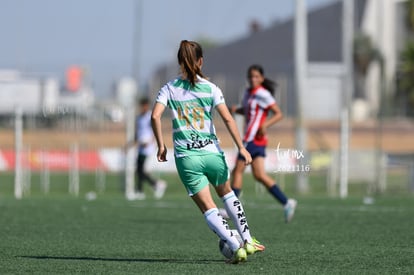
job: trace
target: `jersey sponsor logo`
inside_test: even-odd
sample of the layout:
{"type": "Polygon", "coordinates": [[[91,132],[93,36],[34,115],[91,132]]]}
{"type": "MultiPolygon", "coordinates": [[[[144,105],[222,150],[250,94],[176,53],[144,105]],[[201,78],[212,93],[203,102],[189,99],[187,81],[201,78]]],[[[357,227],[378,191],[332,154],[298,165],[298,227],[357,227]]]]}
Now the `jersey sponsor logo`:
{"type": "Polygon", "coordinates": [[[191,134],[191,142],[189,143],[187,143],[187,148],[188,150],[195,149],[201,149],[209,145],[209,144],[213,144],[213,140],[211,138],[201,139],[199,135],[195,134],[191,134]]]}
{"type": "MultiPolygon", "coordinates": [[[[230,230],[230,228],[226,220],[224,219],[222,219],[222,225],[224,225],[227,230],[230,230]]],[[[217,212],[217,216],[221,217],[222,216],[218,213],[217,212]]]]}
{"type": "Polygon", "coordinates": [[[240,225],[243,233],[250,230],[248,226],[246,217],[241,205],[241,202],[238,200],[237,200],[233,202],[233,206],[237,207],[237,218],[240,225]]]}

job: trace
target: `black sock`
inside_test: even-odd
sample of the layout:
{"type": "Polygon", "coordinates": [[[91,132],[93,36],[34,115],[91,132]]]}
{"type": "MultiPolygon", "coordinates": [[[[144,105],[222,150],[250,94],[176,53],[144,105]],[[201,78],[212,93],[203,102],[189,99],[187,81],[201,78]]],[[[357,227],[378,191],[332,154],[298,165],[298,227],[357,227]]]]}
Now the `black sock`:
{"type": "Polygon", "coordinates": [[[287,198],[285,195],[279,188],[275,183],[273,186],[268,189],[268,190],[282,205],[286,205],[288,199],[287,198]]]}
{"type": "Polygon", "coordinates": [[[232,188],[234,193],[237,197],[239,197],[241,190],[242,189],[236,188],[232,187],[234,188],[232,188]]]}

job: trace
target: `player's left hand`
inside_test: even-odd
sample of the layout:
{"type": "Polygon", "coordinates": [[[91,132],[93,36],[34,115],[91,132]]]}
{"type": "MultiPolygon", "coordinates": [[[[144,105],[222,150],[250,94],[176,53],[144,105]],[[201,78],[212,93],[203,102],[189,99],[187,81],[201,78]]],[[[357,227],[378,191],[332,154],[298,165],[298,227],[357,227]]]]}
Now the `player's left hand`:
{"type": "Polygon", "coordinates": [[[239,150],[239,154],[245,159],[245,164],[246,166],[252,163],[252,158],[250,154],[246,149],[247,148],[242,148],[239,150]]]}

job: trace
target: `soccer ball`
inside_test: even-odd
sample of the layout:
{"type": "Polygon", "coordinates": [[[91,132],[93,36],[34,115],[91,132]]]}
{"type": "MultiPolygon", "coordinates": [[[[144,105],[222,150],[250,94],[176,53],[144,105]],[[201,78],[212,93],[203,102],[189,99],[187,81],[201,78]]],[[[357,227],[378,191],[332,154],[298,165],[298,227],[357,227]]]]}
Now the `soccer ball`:
{"type": "MultiPolygon", "coordinates": [[[[221,253],[225,258],[230,259],[233,257],[233,252],[232,250],[225,240],[221,240],[220,238],[219,243],[219,249],[221,253]]],[[[243,241],[237,230],[231,230],[232,234],[236,237],[242,247],[243,244],[243,241]]]]}

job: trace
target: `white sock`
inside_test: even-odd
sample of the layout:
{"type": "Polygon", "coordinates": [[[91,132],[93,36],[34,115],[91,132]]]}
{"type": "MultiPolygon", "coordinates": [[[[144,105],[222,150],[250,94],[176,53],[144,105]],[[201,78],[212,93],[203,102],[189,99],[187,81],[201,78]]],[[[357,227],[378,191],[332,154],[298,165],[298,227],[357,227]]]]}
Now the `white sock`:
{"type": "Polygon", "coordinates": [[[220,239],[225,240],[233,251],[235,251],[240,248],[240,244],[237,239],[231,232],[228,225],[226,219],[225,221],[219,213],[219,212],[217,208],[214,208],[207,210],[204,214],[207,223],[209,227],[214,233],[218,235],[220,239]]]}
{"type": "Polygon", "coordinates": [[[249,242],[247,243],[252,243],[252,237],[251,237],[247,221],[242,204],[232,190],[231,192],[222,197],[223,202],[226,210],[229,216],[233,221],[234,225],[235,223],[236,228],[243,240],[249,242]]]}

